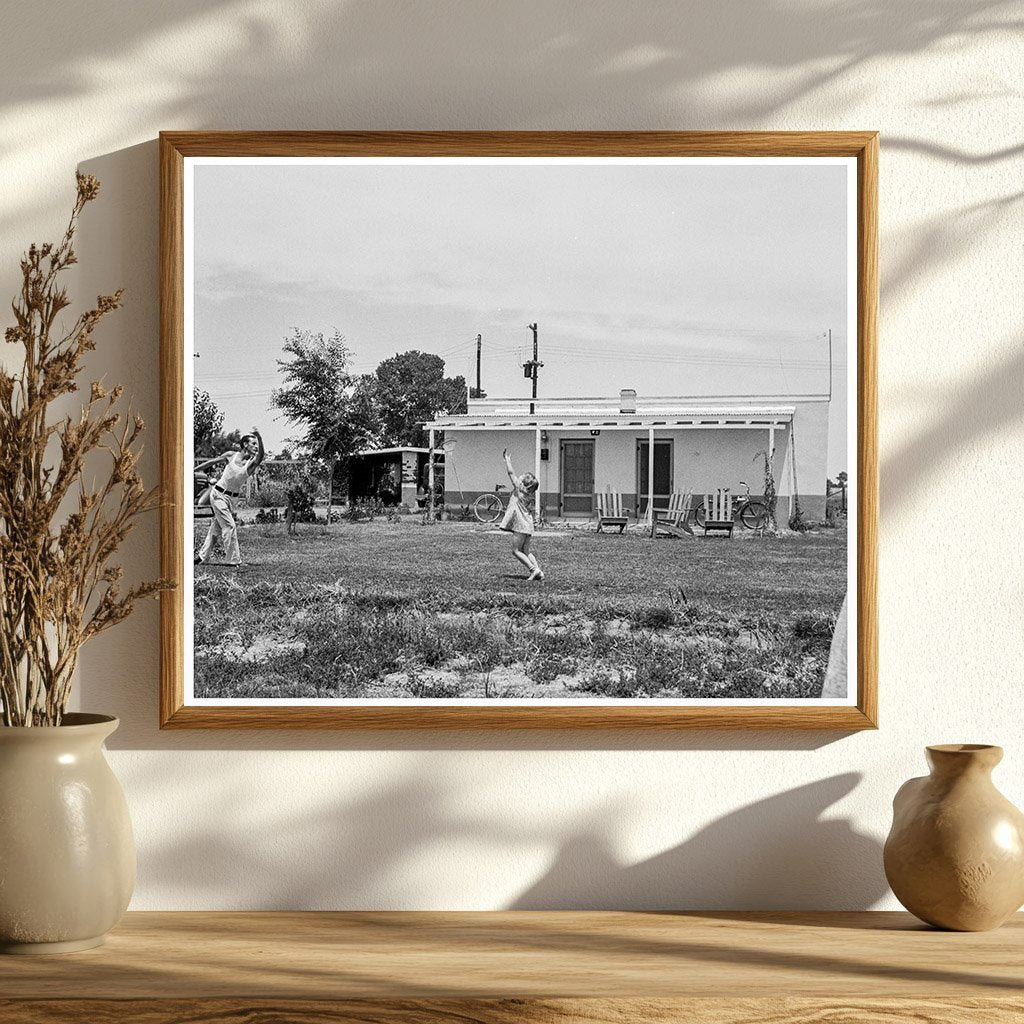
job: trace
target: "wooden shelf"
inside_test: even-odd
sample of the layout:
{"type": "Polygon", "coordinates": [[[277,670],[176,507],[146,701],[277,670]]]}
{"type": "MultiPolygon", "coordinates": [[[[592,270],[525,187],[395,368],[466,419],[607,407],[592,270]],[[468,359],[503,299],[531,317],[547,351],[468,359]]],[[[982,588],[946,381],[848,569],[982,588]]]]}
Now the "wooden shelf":
{"type": "Polygon", "coordinates": [[[7,1024],[108,1024],[168,1024],[185,1020],[192,1024],[324,1024],[328,1021],[400,1022],[404,1024],[550,1022],[651,1022],[735,1024],[790,1021],[834,1024],[907,1021],[1000,1023],[1024,1021],[1024,913],[992,933],[951,933],[932,930],[904,913],[633,913],[591,912],[424,913],[170,913],[129,913],[104,946],[74,955],[0,957],[0,1020],[7,1024]]]}

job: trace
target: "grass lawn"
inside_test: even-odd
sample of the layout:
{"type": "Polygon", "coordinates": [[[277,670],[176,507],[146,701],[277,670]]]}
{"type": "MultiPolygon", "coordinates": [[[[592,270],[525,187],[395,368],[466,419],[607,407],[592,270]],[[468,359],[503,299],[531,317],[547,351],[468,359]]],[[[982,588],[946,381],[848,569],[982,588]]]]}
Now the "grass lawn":
{"type": "MultiPolygon", "coordinates": [[[[534,538],[534,548],[547,580],[530,584],[512,555],[510,538],[470,524],[446,523],[428,526],[410,518],[393,522],[301,526],[292,538],[280,524],[241,528],[242,568],[195,567],[195,691],[197,697],[527,697],[567,699],[583,697],[813,697],[819,694],[838,608],[846,589],[846,538],[844,529],[766,539],[738,532],[734,539],[659,540],[568,530],[534,538]]],[[[206,531],[202,523],[196,527],[197,544],[206,531]]]]}

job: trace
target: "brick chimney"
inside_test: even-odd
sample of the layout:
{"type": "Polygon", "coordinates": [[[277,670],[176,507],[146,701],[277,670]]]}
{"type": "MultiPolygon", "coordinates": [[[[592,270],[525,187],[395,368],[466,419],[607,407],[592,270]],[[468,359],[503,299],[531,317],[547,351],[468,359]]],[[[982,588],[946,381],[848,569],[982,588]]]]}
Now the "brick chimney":
{"type": "Polygon", "coordinates": [[[622,389],[620,392],[620,412],[624,414],[635,414],[637,409],[637,402],[636,391],[633,389],[622,389]]]}

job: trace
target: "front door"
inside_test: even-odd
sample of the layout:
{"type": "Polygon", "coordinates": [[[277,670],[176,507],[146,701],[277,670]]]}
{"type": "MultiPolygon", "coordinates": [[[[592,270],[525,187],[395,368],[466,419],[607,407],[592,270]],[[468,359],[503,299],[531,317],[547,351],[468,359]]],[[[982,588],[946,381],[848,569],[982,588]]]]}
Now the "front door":
{"type": "Polygon", "coordinates": [[[594,440],[563,440],[560,447],[561,485],[561,514],[567,516],[590,516],[593,512],[594,484],[594,440]]]}
{"type": "MultiPolygon", "coordinates": [[[[654,499],[656,508],[667,508],[672,487],[672,440],[656,440],[654,447],[654,499]]],[[[637,447],[637,492],[638,506],[641,514],[646,513],[648,503],[649,459],[650,446],[648,441],[639,441],[637,447]]]]}

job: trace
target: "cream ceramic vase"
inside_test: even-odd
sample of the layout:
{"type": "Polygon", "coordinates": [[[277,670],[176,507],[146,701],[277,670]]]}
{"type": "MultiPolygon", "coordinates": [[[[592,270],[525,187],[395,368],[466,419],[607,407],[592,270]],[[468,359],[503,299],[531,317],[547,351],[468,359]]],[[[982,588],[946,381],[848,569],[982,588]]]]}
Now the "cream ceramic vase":
{"type": "Polygon", "coordinates": [[[0,727],[0,951],[11,953],[53,953],[77,951],[99,945],[122,916],[132,895],[135,879],[135,849],[125,796],[105,757],[102,743],[119,725],[115,717],[68,713],[59,727],[0,727]]]}
{"type": "Polygon", "coordinates": [[[1001,747],[983,745],[942,745],[926,747],[931,775],[906,781],[894,798],[893,825],[884,848],[884,871],[894,893],[907,910],[927,923],[950,930],[979,931],[996,928],[1024,904],[1024,816],[994,787],[990,773],[1003,756],[1001,747]]]}

